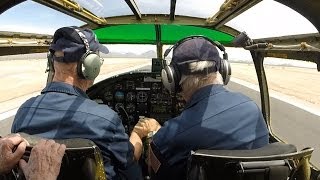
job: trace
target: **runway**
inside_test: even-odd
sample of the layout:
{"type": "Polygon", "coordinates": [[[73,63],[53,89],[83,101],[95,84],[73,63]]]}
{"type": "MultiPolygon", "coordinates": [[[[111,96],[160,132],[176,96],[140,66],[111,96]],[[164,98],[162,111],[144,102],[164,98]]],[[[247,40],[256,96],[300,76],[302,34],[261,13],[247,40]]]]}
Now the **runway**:
{"type": "MultiPolygon", "coordinates": [[[[270,98],[271,106],[271,124],[273,132],[285,142],[295,144],[299,150],[306,147],[311,147],[316,148],[312,156],[311,162],[320,168],[320,153],[318,137],[320,134],[320,120],[319,116],[313,113],[300,108],[293,105],[294,103],[287,102],[276,98],[271,96],[270,98]]],[[[241,92],[251,98],[260,106],[260,96],[259,92],[254,89],[247,87],[243,85],[238,82],[231,81],[227,87],[231,90],[241,92]]],[[[10,133],[11,125],[14,118],[14,115],[1,120],[0,118],[0,135],[4,135],[10,133]]],[[[144,67],[141,69],[149,69],[144,67]]]]}

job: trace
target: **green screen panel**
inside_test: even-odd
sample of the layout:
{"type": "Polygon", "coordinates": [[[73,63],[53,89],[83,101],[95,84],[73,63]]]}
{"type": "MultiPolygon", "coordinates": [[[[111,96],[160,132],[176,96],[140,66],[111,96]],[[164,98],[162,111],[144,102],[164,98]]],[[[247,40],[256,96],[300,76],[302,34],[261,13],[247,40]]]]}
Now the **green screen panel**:
{"type": "Polygon", "coordinates": [[[234,38],[234,37],[228,34],[215,30],[199,27],[194,26],[176,25],[161,25],[161,35],[162,43],[165,44],[173,44],[175,43],[179,40],[185,37],[193,35],[202,35],[208,37],[213,40],[218,41],[223,44],[229,44],[234,38]]]}
{"type": "Polygon", "coordinates": [[[107,43],[132,44],[155,44],[156,38],[155,26],[152,24],[133,24],[129,25],[122,25],[110,26],[94,30],[101,44],[102,43],[107,43]]]}
{"type": "MultiPolygon", "coordinates": [[[[128,24],[126,25],[119,25],[109,26],[97,29],[94,30],[100,42],[100,43],[111,44],[156,44],[156,29],[154,24],[128,24]]],[[[228,34],[215,30],[199,27],[194,26],[178,25],[165,24],[160,26],[161,32],[161,44],[173,44],[179,40],[185,37],[193,35],[201,35],[206,36],[223,44],[228,44],[232,41],[234,37],[228,34]]]]}

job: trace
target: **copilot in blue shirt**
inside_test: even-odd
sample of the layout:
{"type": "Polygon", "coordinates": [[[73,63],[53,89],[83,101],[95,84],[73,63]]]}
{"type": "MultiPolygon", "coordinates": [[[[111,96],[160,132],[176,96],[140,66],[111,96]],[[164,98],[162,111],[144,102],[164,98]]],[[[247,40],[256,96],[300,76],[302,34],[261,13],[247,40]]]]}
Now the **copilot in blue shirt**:
{"type": "Polygon", "coordinates": [[[36,135],[46,138],[60,139],[75,138],[84,138],[92,140],[101,149],[104,161],[105,169],[108,179],[120,179],[123,177],[130,179],[141,179],[140,168],[133,158],[133,147],[129,140],[128,136],[125,131],[120,119],[116,113],[106,105],[100,105],[89,99],[87,95],[80,89],[65,83],[57,82],[53,82],[44,89],[39,96],[30,99],[23,104],[19,109],[15,117],[12,127],[12,132],[24,132],[29,134],[36,135]]]}
{"type": "Polygon", "coordinates": [[[255,103],[249,98],[240,93],[230,92],[221,85],[209,85],[198,90],[192,96],[181,115],[166,122],[162,128],[154,135],[151,145],[152,150],[151,153],[152,167],[156,174],[156,179],[185,179],[186,171],[186,164],[192,150],[205,149],[253,149],[261,147],[268,144],[268,130],[261,112],[255,103]]]}

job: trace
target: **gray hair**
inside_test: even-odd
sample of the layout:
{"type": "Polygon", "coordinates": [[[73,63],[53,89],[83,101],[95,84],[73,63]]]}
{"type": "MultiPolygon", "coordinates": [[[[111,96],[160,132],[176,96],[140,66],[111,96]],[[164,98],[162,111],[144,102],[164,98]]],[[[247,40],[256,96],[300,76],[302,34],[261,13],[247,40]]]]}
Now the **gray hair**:
{"type": "Polygon", "coordinates": [[[192,72],[204,72],[200,74],[198,73],[197,74],[185,75],[182,74],[180,83],[182,88],[183,92],[188,94],[191,95],[198,89],[211,84],[223,84],[223,80],[221,74],[217,72],[205,73],[207,68],[213,66],[215,62],[207,61],[201,61],[199,62],[194,62],[189,64],[190,71],[192,72]]]}
{"type": "MultiPolygon", "coordinates": [[[[196,61],[198,62],[193,62],[188,64],[188,68],[191,73],[199,72],[206,72],[206,69],[208,73],[208,69],[211,68],[217,64],[213,61],[196,61]]],[[[201,73],[203,74],[205,73],[201,73]]]]}

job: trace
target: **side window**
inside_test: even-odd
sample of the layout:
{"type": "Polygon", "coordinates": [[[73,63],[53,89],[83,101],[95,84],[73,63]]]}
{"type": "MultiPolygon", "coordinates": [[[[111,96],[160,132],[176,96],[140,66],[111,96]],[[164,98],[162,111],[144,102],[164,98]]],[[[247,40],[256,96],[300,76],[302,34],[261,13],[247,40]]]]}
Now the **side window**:
{"type": "Polygon", "coordinates": [[[227,87],[231,90],[243,93],[244,94],[249,97],[256,102],[256,103],[261,109],[261,105],[260,94],[259,85],[255,69],[251,55],[249,51],[245,50],[242,48],[227,48],[226,50],[228,54],[231,65],[232,73],[230,81],[227,87]]]}
{"type": "MultiPolygon", "coordinates": [[[[319,128],[320,124],[319,118],[320,112],[320,84],[318,83],[320,79],[320,74],[316,69],[316,65],[312,63],[308,63],[301,61],[290,60],[270,58],[265,58],[264,65],[266,73],[270,97],[271,128],[273,133],[285,142],[293,144],[299,149],[309,146],[316,148],[310,161],[319,166],[320,158],[319,140],[320,134],[319,128]]],[[[249,36],[254,39],[273,37],[314,33],[318,33],[317,29],[304,17],[292,9],[274,0],[262,1],[242,14],[225,24],[241,31],[246,31],[249,36]],[[270,13],[270,8],[273,11],[270,13]]],[[[233,77],[242,76],[247,76],[253,72],[240,67],[234,69],[233,77]],[[241,74],[235,72],[241,69],[241,74]]]]}
{"type": "Polygon", "coordinates": [[[307,147],[314,147],[315,149],[311,160],[316,166],[320,161],[319,137],[320,133],[319,129],[320,125],[319,117],[320,115],[320,83],[320,73],[317,71],[315,63],[306,62],[295,60],[289,60],[273,58],[265,58],[264,65],[269,88],[270,100],[271,126],[273,133],[286,142],[294,144],[300,149],[307,147]]]}
{"type": "Polygon", "coordinates": [[[0,21],[2,25],[0,27],[0,31],[24,32],[31,33],[44,34],[48,34],[52,35],[55,31],[57,29],[64,26],[80,26],[86,23],[79,20],[55,10],[30,0],[26,1],[21,3],[17,5],[2,13],[0,17],[0,21]]]}

